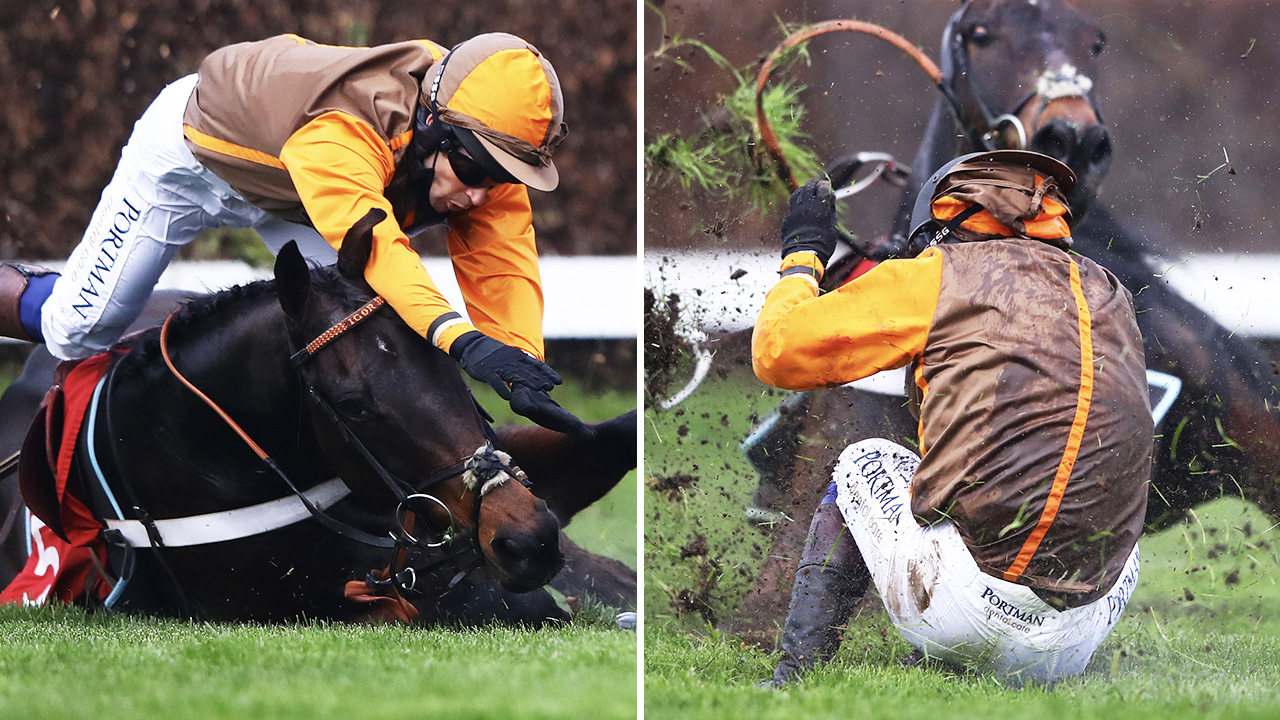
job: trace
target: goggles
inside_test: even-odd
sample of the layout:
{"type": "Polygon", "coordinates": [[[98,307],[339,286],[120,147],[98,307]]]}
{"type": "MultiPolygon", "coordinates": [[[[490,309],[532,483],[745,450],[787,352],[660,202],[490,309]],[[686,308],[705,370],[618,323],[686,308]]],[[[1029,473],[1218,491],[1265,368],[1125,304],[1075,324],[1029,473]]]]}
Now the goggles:
{"type": "Polygon", "coordinates": [[[487,171],[474,159],[464,154],[461,148],[455,148],[445,153],[448,162],[454,174],[463,185],[474,188],[483,187],[491,178],[487,171]]]}

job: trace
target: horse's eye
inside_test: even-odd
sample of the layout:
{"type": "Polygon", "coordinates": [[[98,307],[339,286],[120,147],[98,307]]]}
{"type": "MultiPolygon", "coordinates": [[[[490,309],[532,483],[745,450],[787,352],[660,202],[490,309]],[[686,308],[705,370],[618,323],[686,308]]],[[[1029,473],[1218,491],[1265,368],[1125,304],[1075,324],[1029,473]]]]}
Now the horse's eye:
{"type": "Polygon", "coordinates": [[[974,45],[980,48],[984,48],[991,44],[994,38],[988,27],[984,25],[976,25],[970,30],[969,37],[969,41],[974,45]]]}
{"type": "Polygon", "coordinates": [[[1106,35],[1100,31],[1096,35],[1094,44],[1092,46],[1091,51],[1094,56],[1099,55],[1104,49],[1106,41],[1106,35]]]}
{"type": "Polygon", "coordinates": [[[348,398],[336,402],[336,409],[341,415],[350,420],[357,421],[367,420],[371,417],[371,413],[364,404],[360,400],[352,398],[348,398]]]}

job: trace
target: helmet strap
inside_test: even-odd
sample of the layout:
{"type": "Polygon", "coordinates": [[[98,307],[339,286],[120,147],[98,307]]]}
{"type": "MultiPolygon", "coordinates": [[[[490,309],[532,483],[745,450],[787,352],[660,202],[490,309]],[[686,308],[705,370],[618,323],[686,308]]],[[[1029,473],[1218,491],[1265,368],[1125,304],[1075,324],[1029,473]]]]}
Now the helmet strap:
{"type": "Polygon", "coordinates": [[[420,228],[440,223],[445,220],[446,215],[435,210],[430,203],[430,191],[435,179],[435,168],[438,161],[440,152],[446,152],[457,142],[450,137],[451,133],[444,123],[428,121],[429,113],[419,106],[416,120],[414,136],[408,156],[408,187],[414,198],[415,210],[413,229],[420,228]],[[429,167],[426,163],[428,157],[433,158],[429,167]]]}
{"type": "Polygon", "coordinates": [[[985,209],[980,205],[974,204],[962,211],[935,232],[927,242],[923,242],[924,238],[928,236],[928,225],[909,240],[907,248],[911,256],[915,256],[927,249],[943,243],[967,220],[985,209]]]}

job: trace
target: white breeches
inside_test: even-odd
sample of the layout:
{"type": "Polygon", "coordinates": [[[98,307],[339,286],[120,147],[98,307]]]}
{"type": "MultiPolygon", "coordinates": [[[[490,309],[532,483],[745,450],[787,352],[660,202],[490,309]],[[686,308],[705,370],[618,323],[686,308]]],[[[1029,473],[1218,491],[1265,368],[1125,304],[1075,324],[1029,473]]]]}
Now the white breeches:
{"type": "Polygon", "coordinates": [[[866,562],[891,619],[906,640],[930,657],[997,675],[1015,686],[1031,681],[1047,684],[1082,673],[1096,649],[1115,625],[1131,595],[1139,575],[1139,552],[1135,545],[1118,580],[1107,595],[1091,604],[1059,612],[1042,601],[1030,588],[982,573],[953,524],[945,521],[929,527],[918,526],[911,512],[910,483],[920,459],[913,452],[884,439],[869,439],[846,448],[835,465],[836,502],[866,562]]]}
{"type": "Polygon", "coordinates": [[[110,183],[105,188],[82,240],[73,252],[42,311],[42,330],[50,352],[61,359],[82,358],[108,348],[139,315],[164,269],[181,246],[196,238],[203,230],[225,226],[255,228],[274,253],[289,240],[297,240],[304,254],[326,264],[336,259],[336,253],[313,228],[281,221],[247,202],[222,180],[199,164],[184,142],[182,120],[185,107],[198,78],[191,74],[167,86],[137,122],[110,183]]]}

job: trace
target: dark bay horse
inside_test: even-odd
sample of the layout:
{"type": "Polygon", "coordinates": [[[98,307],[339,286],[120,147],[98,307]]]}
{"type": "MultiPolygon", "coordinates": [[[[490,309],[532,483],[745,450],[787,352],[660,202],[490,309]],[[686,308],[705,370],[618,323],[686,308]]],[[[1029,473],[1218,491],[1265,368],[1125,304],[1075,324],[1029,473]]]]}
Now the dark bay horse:
{"type": "MultiPolygon", "coordinates": [[[[1105,40],[1099,28],[1067,2],[1011,0],[962,2],[942,38],[943,70],[952,69],[954,105],[943,96],[934,107],[887,241],[880,250],[902,247],[917,189],[933,171],[954,156],[994,145],[1009,146],[1020,125],[1028,148],[1056,157],[1071,166],[1081,180],[1073,197],[1075,249],[1112,270],[1133,294],[1149,368],[1178,377],[1183,388],[1157,430],[1153,481],[1147,511],[1147,527],[1155,531],[1181,519],[1189,508],[1225,494],[1241,495],[1280,518],[1280,399],[1278,371],[1257,345],[1226,330],[1157,279],[1148,249],[1164,246],[1123,227],[1105,206],[1089,208],[1111,161],[1111,142],[1096,102],[1097,57],[1105,40]]],[[[784,404],[777,420],[748,454],[762,475],[753,504],[785,513],[792,521],[777,526],[768,559],[744,604],[738,629],[771,637],[786,612],[789,584],[813,513],[839,451],[865,437],[885,437],[913,448],[917,430],[905,407],[905,395],[875,393],[847,387],[805,394],[784,404]],[[795,463],[797,454],[814,462],[795,463]]],[[[855,252],[834,263],[823,284],[829,289],[847,280],[862,259],[855,252]]]]}
{"type": "MultiPolygon", "coordinates": [[[[244,508],[291,497],[289,482],[302,489],[331,485],[339,497],[324,512],[264,533],[206,543],[173,543],[136,549],[137,568],[118,607],[215,619],[279,620],[301,617],[353,620],[387,617],[386,604],[353,601],[344,595],[345,584],[366,578],[368,596],[404,595],[425,619],[479,623],[492,618],[535,623],[567,617],[540,588],[558,574],[564,562],[557,515],[519,481],[525,475],[492,446],[486,425],[451,359],[414,333],[389,310],[380,311],[363,277],[376,217],[367,217],[349,233],[336,266],[312,271],[293,246],[277,258],[276,279],[197,300],[175,315],[165,332],[154,328],[126,341],[102,390],[104,418],[81,436],[80,458],[93,442],[115,505],[105,503],[86,464],[77,462],[78,480],[99,517],[115,517],[114,506],[152,531],[171,519],[244,508]],[[238,424],[264,452],[258,454],[169,368],[162,356],[162,334],[173,366],[238,424]],[[446,531],[457,537],[452,547],[431,547],[446,531]],[[399,547],[387,547],[393,534],[404,538],[399,547]],[[260,458],[269,455],[279,472],[260,458]]],[[[629,425],[625,417],[600,424],[613,444],[629,425]]],[[[600,571],[625,575],[630,568],[609,566],[600,571]]]]}

